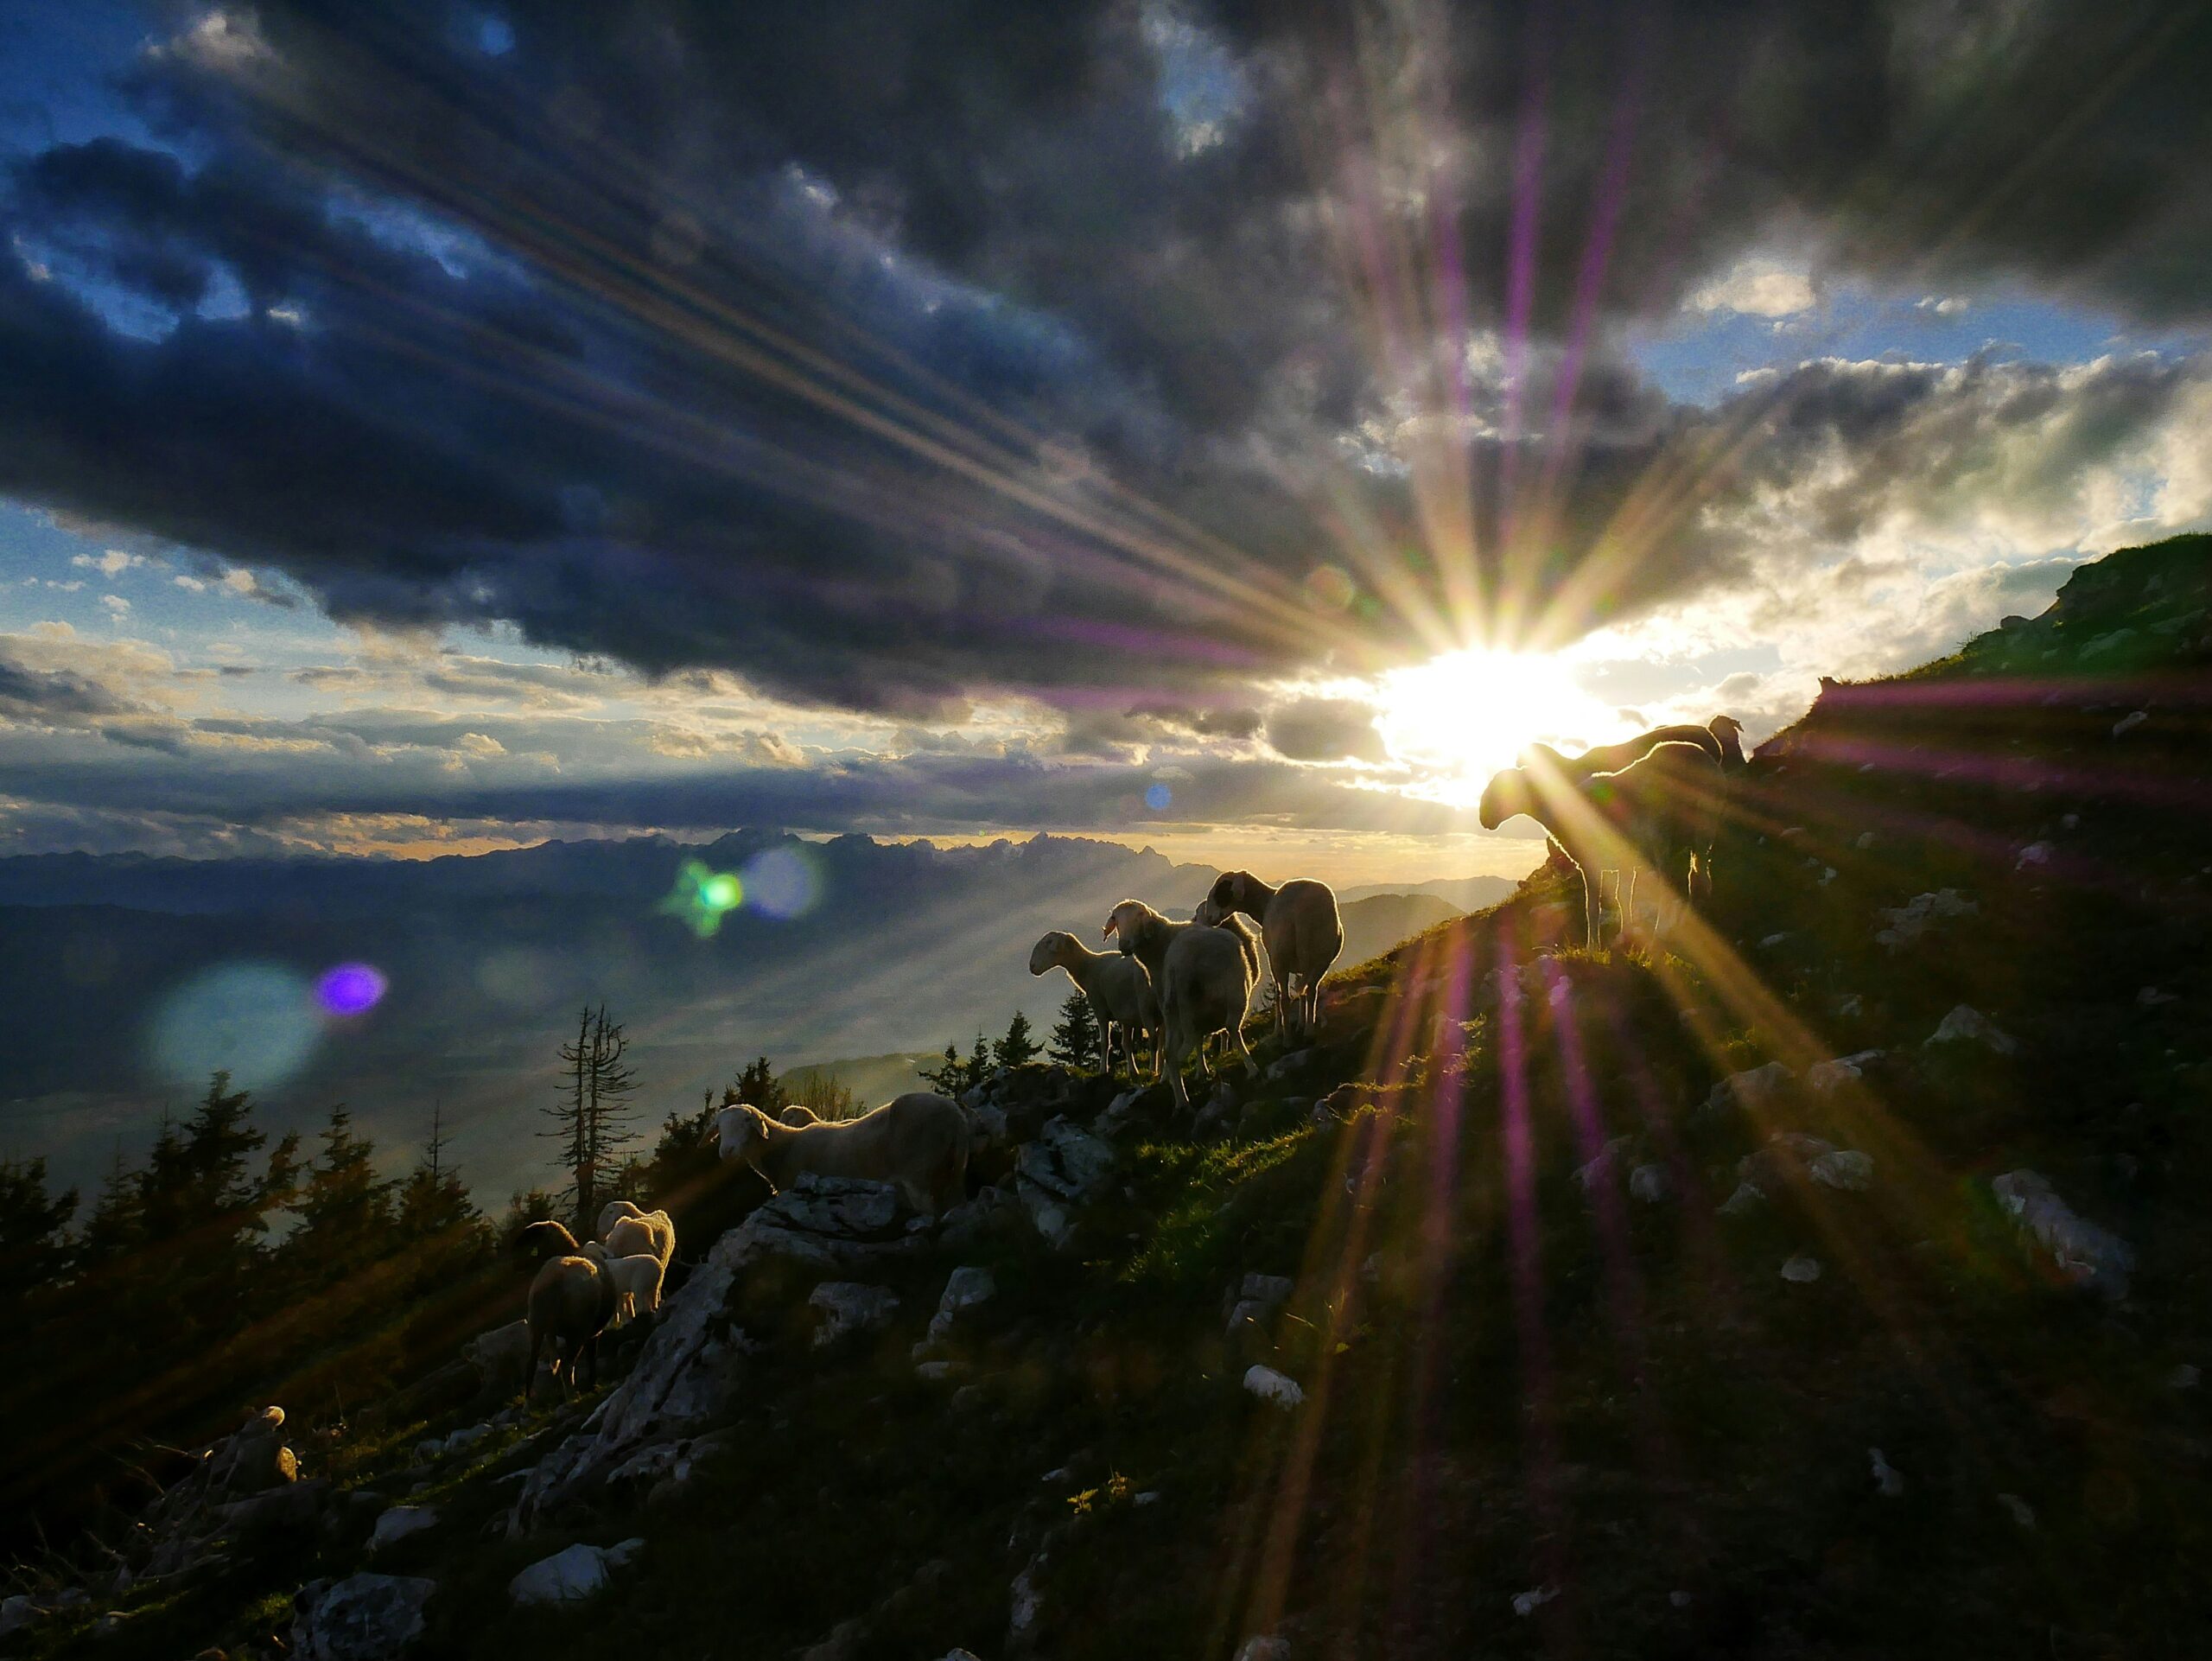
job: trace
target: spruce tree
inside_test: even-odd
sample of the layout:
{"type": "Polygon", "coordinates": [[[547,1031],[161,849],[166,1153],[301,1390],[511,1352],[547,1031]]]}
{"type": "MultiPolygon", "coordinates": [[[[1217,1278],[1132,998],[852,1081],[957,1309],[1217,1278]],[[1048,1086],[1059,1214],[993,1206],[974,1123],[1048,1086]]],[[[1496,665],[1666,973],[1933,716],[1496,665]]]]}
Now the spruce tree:
{"type": "Polygon", "coordinates": [[[957,1098],[967,1086],[966,1069],[956,1043],[949,1041],[941,1061],[934,1066],[918,1069],[919,1075],[930,1089],[940,1094],[957,1098]]]}
{"type": "Polygon", "coordinates": [[[1056,1060],[1072,1069],[1085,1070],[1094,1066],[1099,1054],[1101,1034],[1088,997],[1079,991],[1071,994],[1062,1006],[1059,1018],[1048,1040],[1048,1053],[1056,1060]]]}
{"type": "Polygon", "coordinates": [[[980,1028],[964,1066],[966,1085],[969,1087],[981,1083],[988,1077],[993,1065],[990,1047],[980,1028]]]}
{"type": "Polygon", "coordinates": [[[322,1149],[291,1209],[301,1218],[301,1225],[284,1243],[283,1256],[300,1266],[310,1283],[329,1286],[388,1252],[392,1244],[392,1184],[375,1176],[372,1142],[352,1133],[350,1111],[341,1104],[333,1108],[322,1137],[322,1149]]]}
{"type": "Polygon", "coordinates": [[[1005,1035],[993,1046],[993,1058],[998,1066],[1008,1068],[1019,1067],[1035,1059],[1040,1048],[1034,1040],[1026,1013],[1017,1010],[1011,1021],[1005,1035]]]}

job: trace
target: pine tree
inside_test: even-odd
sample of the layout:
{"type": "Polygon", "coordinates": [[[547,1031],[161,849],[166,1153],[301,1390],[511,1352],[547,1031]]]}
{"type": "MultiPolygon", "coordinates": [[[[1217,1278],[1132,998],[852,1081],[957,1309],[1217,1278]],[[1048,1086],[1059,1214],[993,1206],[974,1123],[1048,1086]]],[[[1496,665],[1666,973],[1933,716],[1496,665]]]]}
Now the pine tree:
{"type": "Polygon", "coordinates": [[[322,1149],[291,1209],[302,1219],[301,1225],[285,1242],[283,1255],[305,1271],[305,1279],[320,1285],[333,1284],[387,1252],[392,1244],[392,1184],[375,1176],[372,1142],[353,1134],[349,1111],[341,1104],[333,1108],[322,1137],[322,1149]]]}
{"type": "Polygon", "coordinates": [[[753,1106],[772,1118],[790,1102],[790,1097],[784,1085],[774,1073],[768,1058],[762,1054],[740,1072],[734,1085],[735,1098],[724,1104],[741,1103],[753,1106]]]}
{"type": "Polygon", "coordinates": [[[966,1068],[956,1043],[949,1041],[940,1063],[934,1066],[918,1069],[919,1075],[930,1089],[940,1094],[957,1098],[967,1088],[966,1068]]]}
{"type": "Polygon", "coordinates": [[[480,1229],[482,1219],[457,1169],[446,1161],[441,1106],[434,1106],[432,1131],[417,1161],[398,1188],[396,1222],[397,1232],[412,1247],[462,1240],[480,1229]]]}
{"type": "Polygon", "coordinates": [[[988,1077],[993,1065],[989,1044],[979,1028],[972,1048],[964,1065],[964,1073],[967,1088],[979,1084],[988,1077]]]}
{"type": "Polygon", "coordinates": [[[1088,997],[1079,991],[1071,994],[1061,1008],[1060,1017],[1048,1040],[1049,1054],[1072,1069],[1085,1070],[1094,1066],[1099,1055],[1101,1034],[1088,997]]]}
{"type": "Polygon", "coordinates": [[[58,1281],[72,1266],[76,1252],[65,1231],[79,1206],[79,1193],[73,1188],[49,1197],[47,1187],[48,1162],[41,1157],[22,1161],[0,1158],[0,1251],[10,1268],[0,1288],[0,1309],[58,1281]]]}
{"type": "Polygon", "coordinates": [[[997,1066],[1007,1068],[1019,1067],[1035,1059],[1040,1049],[1033,1037],[1026,1013],[1017,1010],[1011,1021],[1006,1034],[994,1045],[992,1053],[997,1066]]]}

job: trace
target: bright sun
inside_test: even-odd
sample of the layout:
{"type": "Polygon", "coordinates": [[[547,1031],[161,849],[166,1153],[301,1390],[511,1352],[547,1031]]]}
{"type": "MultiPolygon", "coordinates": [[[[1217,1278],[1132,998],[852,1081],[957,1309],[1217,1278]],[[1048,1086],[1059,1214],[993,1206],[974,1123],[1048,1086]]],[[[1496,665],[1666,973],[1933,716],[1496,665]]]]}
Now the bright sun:
{"type": "Polygon", "coordinates": [[[1393,756],[1442,774],[1422,793],[1455,804],[1474,803],[1492,773],[1513,765],[1519,752],[1535,740],[1558,743],[1571,754],[1584,745],[1607,740],[1624,725],[1619,714],[1578,685],[1566,664],[1554,657],[1470,649],[1389,673],[1382,678],[1377,727],[1393,756]]]}

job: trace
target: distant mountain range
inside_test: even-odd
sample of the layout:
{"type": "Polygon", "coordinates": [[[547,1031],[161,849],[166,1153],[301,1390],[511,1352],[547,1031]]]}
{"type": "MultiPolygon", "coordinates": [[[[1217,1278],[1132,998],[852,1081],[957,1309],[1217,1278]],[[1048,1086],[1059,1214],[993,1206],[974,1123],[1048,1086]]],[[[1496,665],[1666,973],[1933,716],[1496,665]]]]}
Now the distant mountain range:
{"type": "Polygon", "coordinates": [[[1480,875],[1453,879],[1441,879],[1408,884],[1370,884],[1351,887],[1339,891],[1339,900],[1346,903],[1386,895],[1426,895],[1442,899],[1459,913],[1478,912],[1512,896],[1518,887],[1518,879],[1480,875]]]}
{"type": "MultiPolygon", "coordinates": [[[[1054,835],[976,847],[887,843],[855,835],[816,843],[771,830],[742,830],[702,846],[643,837],[411,862],[325,857],[213,861],[82,854],[0,858],[0,999],[14,1041],[0,1113],[0,1152],[50,1155],[66,1180],[83,1180],[119,1145],[139,1159],[164,1105],[179,1110],[203,1087],[206,1067],[226,1062],[257,1092],[272,1127],[309,1127],[341,1099],[394,1161],[410,1155],[438,1103],[471,1178],[488,1194],[545,1174],[533,1110],[553,1100],[557,1047],[584,1003],[604,1003],[632,1037],[641,1132],[764,1053],[782,1065],[844,1057],[833,1069],[866,1098],[906,1087],[897,1058],[971,1041],[979,1021],[995,1036],[1020,1008],[1043,1033],[1070,989],[1064,977],[1029,977],[1027,955],[1039,932],[1063,926],[1093,942],[1110,906],[1133,895],[1185,915],[1218,873],[1113,843],[1054,835]],[[373,965],[390,989],[373,1010],[345,1019],[303,1015],[314,978],[345,962],[373,965]],[[750,876],[753,894],[700,934],[702,872],[750,876]]],[[[1347,895],[1347,965],[1454,914],[1436,894],[1393,889],[1347,895]]]]}

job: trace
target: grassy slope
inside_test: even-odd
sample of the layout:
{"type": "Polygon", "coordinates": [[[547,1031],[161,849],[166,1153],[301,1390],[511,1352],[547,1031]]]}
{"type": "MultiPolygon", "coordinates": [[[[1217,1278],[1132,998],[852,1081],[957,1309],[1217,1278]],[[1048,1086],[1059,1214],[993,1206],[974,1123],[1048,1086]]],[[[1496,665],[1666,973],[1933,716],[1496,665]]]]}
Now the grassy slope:
{"type": "MultiPolygon", "coordinates": [[[[2176,1364],[2211,1362],[2208,1021],[2205,641],[2202,539],[2117,556],[2050,615],[1896,683],[1834,690],[1764,752],[1724,855],[1713,944],[1676,938],[1682,956],[1560,955],[1505,1009],[1489,971],[1553,941],[1565,913],[1555,878],[1348,972],[1314,1072],[1270,1088],[1230,1141],[1146,1142],[1068,1257],[1019,1238],[903,1267],[904,1318],[857,1352],[814,1353],[798,1314],[812,1276],[754,1276],[735,1317],[765,1346],[744,1375],[733,1453],[673,1501],[512,1544],[480,1533],[512,1492],[486,1480],[523,1455],[494,1455],[444,1493],[448,1521],[377,1565],[439,1577],[429,1653],[604,1657],[616,1642],[671,1654],[783,1656],[865,1616],[854,1658],[1007,1654],[1008,1586],[1027,1564],[1043,1596],[1033,1652],[1054,1657],[1228,1656],[1245,1634],[1281,1627],[1302,1655],[2183,1654],[2207,1634],[2204,1397],[2171,1385],[2176,1364]],[[2114,1307],[2059,1284],[1991,1200],[1986,1178],[2027,1163],[2140,1250],[2133,1295],[2114,1307]],[[1872,1153],[1878,1179],[1863,1194],[1796,1185],[1751,1217],[1717,1216],[1742,1157],[1784,1125],[1872,1153]],[[1247,1270],[1296,1274],[1300,1286],[1269,1358],[1308,1391],[1288,1415],[1245,1396],[1221,1336],[1226,1290],[1247,1270]],[[504,1580],[569,1537],[649,1539],[640,1563],[588,1609],[526,1618],[506,1610],[504,1580]],[[1765,1116],[1691,1111],[1725,1072],[1873,1046],[1894,1053],[1859,1091],[1788,1100],[1765,1116]],[[907,1353],[953,1261],[990,1262],[1005,1289],[963,1338],[964,1397],[915,1379],[907,1353]],[[1894,958],[1872,941],[1876,909],[1945,885],[1971,893],[1981,912],[1894,958]],[[1592,1204],[1570,1174],[1606,1136],[1668,1171],[1675,1197],[1646,1206],[1602,1183],[1592,1204]],[[1921,1042],[1962,1001],[2021,1039],[2015,1058],[1921,1042]],[[1367,1082],[1317,1124],[1305,1104],[1348,1078],[1367,1082]],[[1873,1447],[1906,1479],[1885,1499],[1870,1475],[1873,1447]],[[1810,1286],[1777,1274],[1800,1252],[1825,1266],[1810,1286]],[[1562,1594],[1524,1618],[1512,1597],[1552,1585],[1562,1594]]],[[[347,1573],[360,1554],[304,1543],[147,1608],[100,1655],[178,1655],[210,1641],[251,1646],[281,1626],[282,1595],[308,1572],[347,1573]]],[[[369,1444],[350,1454],[368,1480],[389,1462],[369,1444]]]]}

